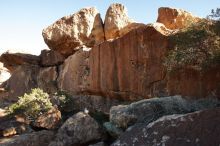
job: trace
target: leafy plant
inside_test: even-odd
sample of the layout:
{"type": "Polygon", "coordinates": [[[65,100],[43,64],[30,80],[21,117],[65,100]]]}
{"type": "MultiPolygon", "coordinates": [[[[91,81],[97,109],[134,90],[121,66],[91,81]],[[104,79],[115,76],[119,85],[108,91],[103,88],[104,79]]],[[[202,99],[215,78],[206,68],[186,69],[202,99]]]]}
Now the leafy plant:
{"type": "Polygon", "coordinates": [[[174,49],[170,50],[167,57],[165,61],[165,65],[167,66],[168,71],[172,71],[178,69],[186,67],[191,67],[196,68],[201,70],[206,68],[209,67],[213,67],[220,64],[220,28],[219,30],[220,25],[219,21],[213,21],[205,20],[206,19],[202,20],[197,23],[192,24],[188,27],[184,29],[181,30],[175,34],[170,36],[170,40],[172,44],[174,49]]]}
{"type": "Polygon", "coordinates": [[[30,94],[24,94],[24,96],[19,97],[19,98],[18,102],[15,103],[10,106],[9,107],[9,113],[13,114],[14,113],[21,113],[25,114],[28,118],[32,118],[34,119],[36,118],[43,113],[47,112],[48,110],[52,108],[52,103],[50,102],[49,95],[42,90],[38,88],[34,89],[33,88],[30,94]]]}

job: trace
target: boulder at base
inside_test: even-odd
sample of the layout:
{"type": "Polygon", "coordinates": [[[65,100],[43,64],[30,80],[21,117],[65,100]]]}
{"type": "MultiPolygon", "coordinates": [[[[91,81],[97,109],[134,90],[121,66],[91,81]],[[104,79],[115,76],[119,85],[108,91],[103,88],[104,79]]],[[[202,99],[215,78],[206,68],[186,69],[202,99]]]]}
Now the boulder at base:
{"type": "Polygon", "coordinates": [[[79,112],[68,119],[61,127],[58,131],[58,132],[54,141],[50,143],[50,145],[48,146],[65,146],[69,145],[73,146],[77,146],[93,141],[100,140],[102,136],[102,133],[98,123],[91,117],[87,114],[82,112],[79,112]]]}
{"type": "Polygon", "coordinates": [[[158,145],[163,146],[163,145],[170,146],[218,146],[220,143],[220,128],[219,124],[220,120],[219,113],[220,115],[220,108],[216,108],[192,113],[183,115],[173,115],[165,116],[149,124],[142,124],[138,125],[127,131],[113,144],[111,146],[131,145],[134,146],[154,146],[158,145]]]}

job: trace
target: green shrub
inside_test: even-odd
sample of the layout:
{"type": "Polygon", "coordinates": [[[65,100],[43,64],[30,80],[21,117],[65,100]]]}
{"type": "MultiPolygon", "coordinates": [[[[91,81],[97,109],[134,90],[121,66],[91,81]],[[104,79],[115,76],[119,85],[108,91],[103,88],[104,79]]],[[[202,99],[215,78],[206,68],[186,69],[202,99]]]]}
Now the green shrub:
{"type": "Polygon", "coordinates": [[[206,69],[210,67],[215,67],[215,66],[220,64],[220,22],[218,21],[210,21],[203,19],[205,20],[202,20],[197,23],[192,24],[188,27],[179,31],[179,32],[169,37],[170,41],[174,48],[170,50],[167,57],[165,61],[165,66],[167,66],[168,71],[172,71],[178,69],[180,69],[186,67],[191,67],[196,68],[201,70],[206,69]]]}
{"type": "Polygon", "coordinates": [[[10,106],[9,107],[9,112],[12,114],[21,113],[25,114],[28,118],[32,118],[32,119],[36,118],[43,113],[47,112],[48,110],[52,108],[52,103],[50,102],[49,95],[42,90],[38,88],[34,89],[33,88],[30,94],[26,94],[23,96],[19,97],[19,98],[18,102],[15,103],[10,106]]]}

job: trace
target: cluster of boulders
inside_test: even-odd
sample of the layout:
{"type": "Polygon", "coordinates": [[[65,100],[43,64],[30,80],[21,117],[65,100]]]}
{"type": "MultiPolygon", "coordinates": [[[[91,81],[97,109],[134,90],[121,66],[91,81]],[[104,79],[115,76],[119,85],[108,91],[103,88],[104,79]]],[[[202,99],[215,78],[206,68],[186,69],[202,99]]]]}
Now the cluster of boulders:
{"type": "Polygon", "coordinates": [[[137,23],[128,16],[126,8],[121,4],[112,4],[108,9],[103,23],[98,9],[93,7],[82,9],[76,13],[69,16],[65,16],[43,30],[43,37],[50,50],[43,50],[39,56],[27,54],[6,52],[0,56],[0,61],[12,76],[4,83],[1,79],[3,69],[0,65],[0,89],[0,97],[7,97],[7,102],[17,101],[19,96],[29,92],[34,88],[40,88],[51,95],[51,100],[56,106],[33,121],[19,115],[12,117],[0,117],[0,136],[7,136],[18,135],[11,138],[0,139],[0,145],[9,146],[15,145],[20,146],[78,146],[82,145],[99,146],[111,145],[116,146],[133,145],[137,146],[156,145],[199,145],[203,146],[220,144],[219,122],[220,104],[218,100],[220,96],[220,68],[212,68],[204,72],[191,68],[184,68],[176,72],[168,73],[164,64],[164,60],[169,50],[173,47],[169,39],[171,35],[186,27],[191,23],[196,23],[201,19],[183,10],[164,7],[159,8],[157,22],[152,24],[137,23]],[[60,108],[59,98],[55,93],[61,91],[67,93],[71,99],[64,107],[60,108]],[[69,113],[65,117],[61,112],[69,113]],[[172,95],[181,95],[186,98],[172,95]],[[151,98],[156,96],[161,98],[151,98]]]}

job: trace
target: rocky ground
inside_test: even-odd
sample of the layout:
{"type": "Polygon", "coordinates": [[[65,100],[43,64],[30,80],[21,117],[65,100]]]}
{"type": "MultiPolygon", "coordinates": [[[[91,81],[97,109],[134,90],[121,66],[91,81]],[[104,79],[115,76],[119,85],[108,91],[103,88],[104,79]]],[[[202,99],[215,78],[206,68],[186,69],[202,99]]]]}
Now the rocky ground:
{"type": "MultiPolygon", "coordinates": [[[[69,16],[65,16],[43,30],[42,35],[50,50],[43,50],[39,56],[27,54],[6,52],[0,56],[0,146],[7,146],[111,146],[212,146],[220,146],[220,116],[220,98],[220,63],[214,66],[214,62],[204,70],[196,68],[196,63],[187,65],[172,71],[168,70],[165,61],[171,50],[176,50],[175,44],[171,41],[174,36],[191,25],[204,21],[209,24],[214,22],[199,18],[184,10],[164,7],[159,8],[157,23],[143,24],[135,22],[128,16],[126,8],[121,4],[112,4],[108,9],[103,22],[98,11],[95,7],[81,9],[76,13],[69,16]],[[19,97],[25,94],[31,98],[39,96],[33,93],[33,88],[38,88],[48,93],[51,104],[49,110],[41,112],[37,117],[31,118],[23,110],[15,114],[9,113],[11,104],[21,101],[19,97]],[[5,74],[11,74],[9,79],[5,74]]],[[[218,45],[220,39],[215,39],[218,45]]]]}

